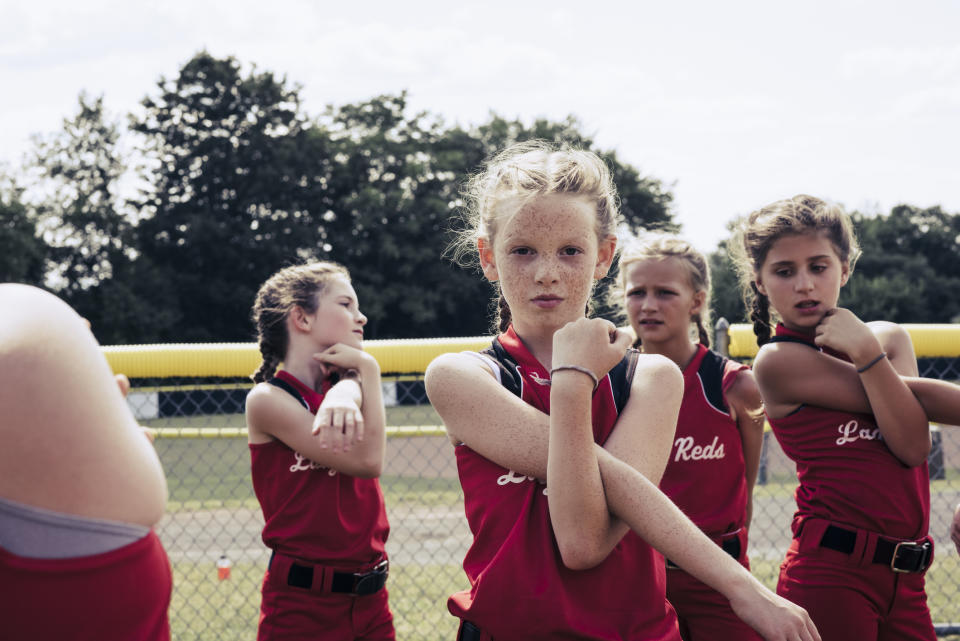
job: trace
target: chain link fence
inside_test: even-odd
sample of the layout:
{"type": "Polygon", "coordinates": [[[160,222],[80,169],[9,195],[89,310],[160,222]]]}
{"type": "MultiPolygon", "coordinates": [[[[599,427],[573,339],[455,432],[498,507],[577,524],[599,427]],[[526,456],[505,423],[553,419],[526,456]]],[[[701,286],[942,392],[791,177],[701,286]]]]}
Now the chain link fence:
{"type": "MultiPolygon", "coordinates": [[[[169,554],[174,574],[174,595],[170,610],[172,634],[175,640],[255,640],[260,600],[260,585],[270,553],[260,540],[263,518],[252,488],[243,410],[244,398],[251,385],[245,378],[136,378],[128,402],[141,423],[157,430],[155,445],[168,479],[170,498],[166,515],[157,528],[169,554]]],[[[383,377],[389,427],[385,469],[381,478],[391,530],[387,547],[392,565],[387,587],[400,641],[454,639],[458,622],[446,611],[447,596],[468,586],[460,564],[472,539],[465,519],[453,451],[439,418],[429,405],[419,375],[383,377]]],[[[936,541],[937,558],[927,575],[928,602],[941,635],[960,634],[960,601],[960,562],[948,535],[949,522],[960,497],[960,427],[936,428],[931,457],[931,534],[936,541]]],[[[765,441],[760,481],[755,492],[750,554],[754,575],[773,588],[790,537],[789,526],[795,507],[793,494],[796,484],[794,469],[769,433],[765,441]]],[[[921,375],[950,380],[960,379],[960,358],[921,359],[921,375]]]]}

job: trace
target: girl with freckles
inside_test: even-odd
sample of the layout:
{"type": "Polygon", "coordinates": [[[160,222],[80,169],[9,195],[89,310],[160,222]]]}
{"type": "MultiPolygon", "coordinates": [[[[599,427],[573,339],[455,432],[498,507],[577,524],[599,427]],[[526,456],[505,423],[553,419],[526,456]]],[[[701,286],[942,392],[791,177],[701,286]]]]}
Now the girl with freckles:
{"type": "Polygon", "coordinates": [[[470,182],[471,225],[458,247],[458,256],[475,255],[486,278],[499,288],[499,336],[481,353],[446,354],[436,359],[426,371],[426,389],[454,444],[467,518],[475,539],[463,563],[471,589],[452,595],[447,608],[461,620],[458,640],[679,640],[676,617],[665,597],[664,554],[728,598],[736,613],[771,640],[819,640],[818,634],[804,611],[771,593],[689,521],[656,487],[668,458],[683,387],[679,369],[666,358],[629,351],[630,337],[607,321],[585,316],[595,282],[605,276],[616,255],[618,212],[610,172],[596,154],[534,142],[512,146],[490,160],[470,182]]]}

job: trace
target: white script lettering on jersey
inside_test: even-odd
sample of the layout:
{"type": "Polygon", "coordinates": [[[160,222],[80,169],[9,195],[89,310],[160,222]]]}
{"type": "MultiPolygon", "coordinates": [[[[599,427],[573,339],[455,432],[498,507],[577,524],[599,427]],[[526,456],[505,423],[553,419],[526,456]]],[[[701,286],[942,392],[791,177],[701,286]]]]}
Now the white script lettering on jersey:
{"type": "Polygon", "coordinates": [[[838,431],[841,435],[836,441],[836,445],[842,445],[859,440],[882,440],[882,436],[879,428],[872,429],[860,429],[857,420],[852,420],[847,423],[838,426],[838,431]]]}
{"type": "Polygon", "coordinates": [[[290,467],[290,472],[314,470],[323,469],[327,469],[328,475],[333,476],[336,474],[336,470],[327,468],[308,459],[298,452],[294,452],[296,463],[290,467]]]}
{"type": "Polygon", "coordinates": [[[718,444],[718,436],[714,436],[713,442],[706,446],[694,445],[694,439],[690,436],[676,438],[675,445],[676,451],[675,460],[694,461],[716,459],[721,459],[725,458],[724,444],[718,444]]]}
{"type": "MultiPolygon", "coordinates": [[[[501,476],[497,479],[497,484],[501,486],[506,485],[509,483],[514,483],[516,484],[531,481],[542,483],[534,477],[518,474],[512,470],[508,470],[508,473],[501,476]]],[[[543,490],[543,495],[547,495],[547,489],[545,486],[543,490]]]]}

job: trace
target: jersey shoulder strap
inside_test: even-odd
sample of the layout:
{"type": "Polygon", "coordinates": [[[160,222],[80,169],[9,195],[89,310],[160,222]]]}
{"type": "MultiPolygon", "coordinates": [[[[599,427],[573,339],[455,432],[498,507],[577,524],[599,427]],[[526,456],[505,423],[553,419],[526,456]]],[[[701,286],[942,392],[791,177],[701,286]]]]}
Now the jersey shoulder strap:
{"type": "Polygon", "coordinates": [[[479,352],[494,360],[499,367],[501,384],[509,391],[519,398],[522,394],[522,380],[518,370],[518,365],[516,361],[506,350],[499,341],[499,338],[495,338],[490,347],[479,352]]]}
{"type": "Polygon", "coordinates": [[[618,414],[622,412],[629,398],[633,379],[637,366],[640,354],[639,350],[633,348],[629,348],[623,359],[617,365],[612,368],[608,374],[611,384],[615,404],[618,414]]]}
{"type": "Polygon", "coordinates": [[[309,405],[297,389],[287,381],[277,377],[273,377],[266,382],[285,391],[292,395],[303,407],[309,411],[309,405]]]}
{"type": "Polygon", "coordinates": [[[730,413],[725,402],[723,391],[723,381],[728,359],[711,350],[707,350],[697,371],[706,399],[710,405],[724,413],[730,413]]]}

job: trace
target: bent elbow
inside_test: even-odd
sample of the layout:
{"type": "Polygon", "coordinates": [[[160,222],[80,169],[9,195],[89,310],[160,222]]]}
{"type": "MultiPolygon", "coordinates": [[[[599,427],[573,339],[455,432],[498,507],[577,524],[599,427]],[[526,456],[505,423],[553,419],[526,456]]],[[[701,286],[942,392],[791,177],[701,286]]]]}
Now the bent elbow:
{"type": "Polygon", "coordinates": [[[358,478],[370,479],[377,478],[382,474],[383,468],[383,456],[370,456],[358,461],[358,465],[352,475],[358,478]]]}
{"type": "Polygon", "coordinates": [[[558,546],[562,561],[565,567],[571,570],[578,571],[587,570],[595,567],[604,561],[608,555],[597,546],[586,545],[581,542],[570,542],[562,543],[558,541],[558,546]]]}
{"type": "Polygon", "coordinates": [[[931,451],[931,447],[928,443],[926,447],[915,448],[914,451],[910,452],[905,458],[901,459],[908,467],[919,467],[929,460],[928,458],[931,451]]]}

